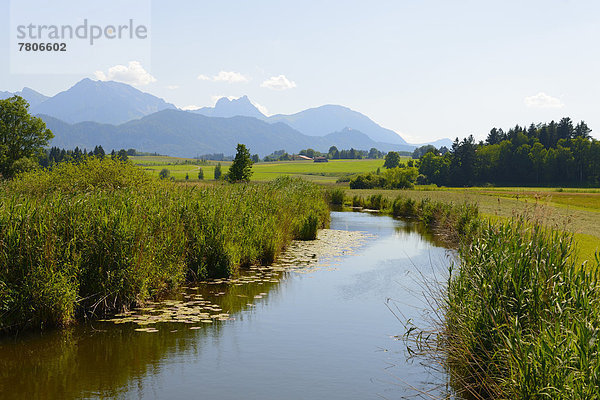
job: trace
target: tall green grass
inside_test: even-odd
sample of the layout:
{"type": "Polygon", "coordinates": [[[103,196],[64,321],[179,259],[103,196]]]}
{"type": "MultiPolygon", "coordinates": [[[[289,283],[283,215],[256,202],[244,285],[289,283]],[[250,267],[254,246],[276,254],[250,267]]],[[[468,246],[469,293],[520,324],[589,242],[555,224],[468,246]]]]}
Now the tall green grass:
{"type": "Polygon", "coordinates": [[[523,217],[516,217],[508,221],[498,223],[480,222],[477,227],[465,235],[458,252],[459,264],[451,268],[447,287],[438,291],[433,315],[437,318],[429,329],[409,329],[407,337],[417,342],[412,350],[421,356],[437,362],[448,372],[451,386],[460,399],[596,399],[600,397],[600,263],[597,258],[594,265],[578,264],[571,236],[563,231],[550,229],[523,217]]]}
{"type": "Polygon", "coordinates": [[[423,199],[418,202],[410,198],[400,195],[393,200],[381,194],[373,194],[365,198],[355,194],[351,200],[352,207],[361,207],[366,209],[377,210],[395,217],[413,220],[421,223],[427,228],[442,236],[447,242],[456,245],[462,238],[467,237],[476,230],[479,223],[478,206],[468,203],[456,204],[423,199]]]}
{"type": "Polygon", "coordinates": [[[267,184],[223,185],[191,187],[155,180],[130,164],[112,160],[89,159],[79,165],[63,164],[51,170],[36,171],[22,175],[0,187],[0,331],[29,327],[67,324],[79,315],[111,313],[177,286],[187,278],[193,280],[234,274],[240,266],[272,262],[291,239],[315,239],[317,228],[326,226],[329,221],[328,208],[322,192],[313,185],[298,179],[282,178],[267,184]]]}
{"type": "Polygon", "coordinates": [[[600,307],[599,264],[597,260],[594,266],[577,265],[571,238],[568,234],[547,229],[538,224],[531,224],[522,218],[503,223],[487,225],[473,241],[460,249],[461,266],[457,273],[449,281],[444,327],[442,337],[447,356],[446,362],[458,390],[475,398],[532,399],[542,398],[563,399],[591,399],[600,397],[600,307]]]}

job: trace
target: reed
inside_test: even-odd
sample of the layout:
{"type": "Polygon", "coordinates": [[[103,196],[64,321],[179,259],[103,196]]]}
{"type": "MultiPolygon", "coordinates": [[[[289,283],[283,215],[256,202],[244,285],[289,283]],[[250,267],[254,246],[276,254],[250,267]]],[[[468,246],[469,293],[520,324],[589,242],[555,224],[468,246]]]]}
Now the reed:
{"type": "Polygon", "coordinates": [[[118,311],[180,285],[183,281],[235,274],[238,268],[257,263],[271,263],[291,239],[314,239],[317,228],[328,226],[329,212],[323,193],[314,185],[298,179],[284,178],[265,184],[219,184],[202,187],[185,186],[148,177],[141,169],[120,161],[89,159],[79,164],[63,164],[52,169],[26,173],[0,186],[0,331],[32,327],[64,325],[83,315],[95,316],[118,311]]]}
{"type": "Polygon", "coordinates": [[[594,265],[578,264],[571,235],[520,216],[504,222],[479,222],[477,228],[465,234],[458,251],[459,261],[450,268],[450,275],[446,286],[431,294],[434,298],[432,313],[436,317],[427,329],[412,327],[406,332],[411,352],[448,371],[451,386],[458,398],[475,399],[594,399],[599,398],[600,375],[600,262],[597,256],[594,265]]]}

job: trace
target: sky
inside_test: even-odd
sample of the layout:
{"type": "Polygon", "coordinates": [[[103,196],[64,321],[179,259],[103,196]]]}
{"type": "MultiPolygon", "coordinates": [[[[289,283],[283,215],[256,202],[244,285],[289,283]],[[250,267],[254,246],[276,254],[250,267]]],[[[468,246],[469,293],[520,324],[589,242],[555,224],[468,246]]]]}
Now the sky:
{"type": "Polygon", "coordinates": [[[384,127],[393,129],[411,143],[472,135],[483,140],[492,127],[509,127],[570,117],[575,121],[585,120],[592,129],[592,136],[600,139],[600,2],[567,0],[441,1],[398,0],[390,1],[300,1],[106,0],[101,2],[62,0],[12,0],[1,0],[0,25],[9,29],[0,29],[0,90],[16,91],[28,86],[48,96],[63,91],[83,78],[120,80],[183,108],[212,106],[219,97],[247,95],[265,114],[288,114],[325,104],[341,104],[366,115],[384,127]],[[44,60],[24,59],[15,63],[14,23],[20,15],[13,8],[28,8],[28,16],[33,22],[96,20],[106,23],[115,15],[124,20],[133,18],[148,24],[148,38],[143,41],[92,45],[94,51],[81,55],[71,51],[61,59],[49,54],[44,60]]]}

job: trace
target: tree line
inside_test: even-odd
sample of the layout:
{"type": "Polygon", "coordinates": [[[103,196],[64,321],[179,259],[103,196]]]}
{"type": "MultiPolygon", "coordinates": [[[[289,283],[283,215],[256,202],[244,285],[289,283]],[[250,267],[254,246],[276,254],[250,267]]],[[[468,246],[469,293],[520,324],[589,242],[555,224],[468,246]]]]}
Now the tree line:
{"type": "Polygon", "coordinates": [[[485,141],[476,143],[472,135],[462,140],[456,139],[451,150],[443,154],[433,147],[425,149],[419,159],[419,173],[425,176],[427,182],[447,186],[465,186],[486,184],[521,185],[572,185],[585,186],[598,185],[600,181],[600,141],[594,139],[590,136],[591,130],[583,120],[575,125],[570,118],[563,118],[558,122],[531,124],[528,128],[517,125],[506,132],[497,128],[491,129],[485,141]]]}

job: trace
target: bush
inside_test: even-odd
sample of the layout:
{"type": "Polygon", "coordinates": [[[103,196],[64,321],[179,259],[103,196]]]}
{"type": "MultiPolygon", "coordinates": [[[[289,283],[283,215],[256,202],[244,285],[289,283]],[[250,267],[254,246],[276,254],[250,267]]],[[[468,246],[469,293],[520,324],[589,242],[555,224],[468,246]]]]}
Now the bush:
{"type": "Polygon", "coordinates": [[[350,181],[349,185],[351,189],[372,189],[378,187],[384,187],[385,181],[382,176],[371,173],[366,174],[362,174],[354,176],[350,181]]]}
{"type": "Polygon", "coordinates": [[[426,176],[422,174],[419,174],[416,179],[415,183],[418,185],[424,185],[428,184],[428,181],[426,176]]]}
{"type": "Polygon", "coordinates": [[[170,177],[170,171],[168,169],[164,168],[159,172],[159,178],[162,179],[166,179],[170,177]]]}
{"type": "Polygon", "coordinates": [[[387,169],[384,173],[380,174],[368,173],[354,176],[350,181],[350,189],[366,189],[381,188],[396,189],[411,188],[413,187],[418,175],[418,170],[413,167],[397,167],[395,168],[387,169]]]}

